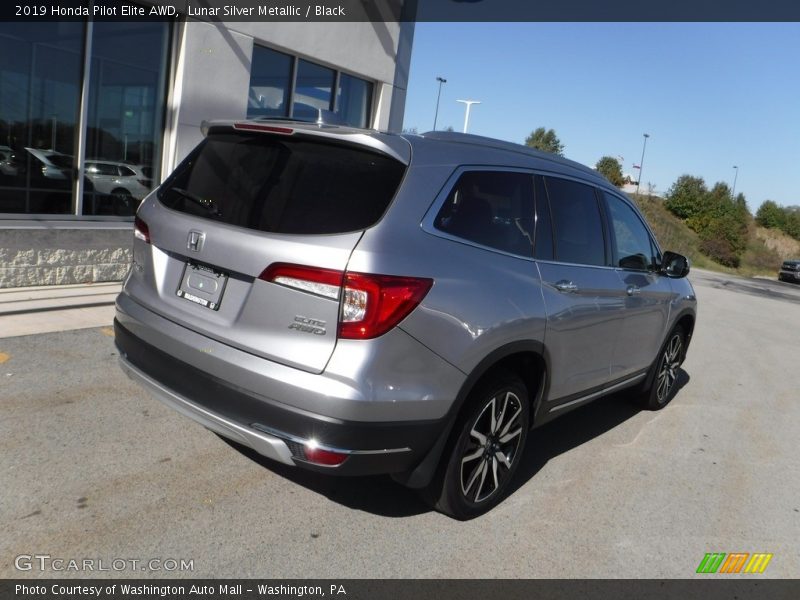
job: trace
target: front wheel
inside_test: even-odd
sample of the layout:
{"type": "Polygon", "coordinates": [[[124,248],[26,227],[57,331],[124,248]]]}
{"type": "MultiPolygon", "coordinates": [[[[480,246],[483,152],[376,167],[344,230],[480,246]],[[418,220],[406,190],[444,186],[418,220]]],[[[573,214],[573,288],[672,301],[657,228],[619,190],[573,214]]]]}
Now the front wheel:
{"type": "Polygon", "coordinates": [[[441,488],[441,493],[435,503],[436,508],[442,512],[458,519],[469,519],[484,513],[499,503],[508,491],[509,485],[521,459],[530,423],[530,404],[527,390],[521,379],[510,373],[502,373],[475,389],[467,401],[464,412],[454,428],[455,442],[450,453],[441,479],[437,483],[441,488]]]}
{"type": "Polygon", "coordinates": [[[661,350],[655,366],[655,370],[650,388],[644,391],[642,400],[645,407],[651,410],[659,410],[670,402],[676,391],[676,385],[679,369],[684,357],[685,335],[682,326],[676,326],[671,332],[661,350]]]}

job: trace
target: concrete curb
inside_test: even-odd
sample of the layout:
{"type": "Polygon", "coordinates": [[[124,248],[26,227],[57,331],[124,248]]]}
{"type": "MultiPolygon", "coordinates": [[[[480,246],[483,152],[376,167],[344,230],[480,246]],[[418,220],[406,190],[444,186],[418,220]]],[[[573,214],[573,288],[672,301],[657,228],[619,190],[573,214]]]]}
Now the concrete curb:
{"type": "Polygon", "coordinates": [[[114,311],[114,302],[121,289],[121,282],[100,283],[52,286],[41,286],[0,289],[0,338],[4,338],[94,327],[112,326],[114,311]]]}

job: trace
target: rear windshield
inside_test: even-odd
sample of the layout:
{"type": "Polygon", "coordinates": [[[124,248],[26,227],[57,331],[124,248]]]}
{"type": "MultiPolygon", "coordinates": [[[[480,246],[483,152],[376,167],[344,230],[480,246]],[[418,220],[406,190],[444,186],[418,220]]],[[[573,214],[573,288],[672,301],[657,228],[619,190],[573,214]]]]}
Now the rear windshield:
{"type": "Polygon", "coordinates": [[[289,137],[231,132],[212,134],[191,154],[165,182],[158,194],[162,203],[171,209],[229,224],[267,232],[294,234],[321,234],[342,233],[364,229],[376,223],[386,210],[399,185],[405,169],[403,164],[386,156],[354,147],[289,137]]]}

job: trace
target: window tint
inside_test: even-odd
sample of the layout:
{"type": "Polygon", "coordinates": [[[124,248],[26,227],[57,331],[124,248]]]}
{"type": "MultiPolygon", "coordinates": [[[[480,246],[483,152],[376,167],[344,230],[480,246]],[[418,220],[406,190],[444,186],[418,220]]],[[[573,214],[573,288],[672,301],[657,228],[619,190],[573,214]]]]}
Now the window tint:
{"type": "Polygon", "coordinates": [[[382,216],[396,192],[405,169],[403,164],[383,155],[349,146],[275,136],[232,133],[216,133],[212,130],[211,134],[179,167],[159,190],[159,198],[168,208],[238,226],[269,232],[300,234],[342,233],[372,226],[382,216]]]}
{"type": "Polygon", "coordinates": [[[535,240],[535,249],[534,256],[539,259],[544,260],[551,260],[554,258],[553,247],[552,225],[549,204],[542,176],[535,176],[536,225],[535,240]]]}
{"type": "Polygon", "coordinates": [[[496,171],[477,171],[464,173],[453,188],[437,216],[433,225],[439,230],[470,241],[507,252],[528,257],[532,256],[533,236],[533,209],[532,176],[527,174],[496,171]]]}
{"type": "Polygon", "coordinates": [[[653,251],[650,237],[642,221],[631,207],[621,199],[604,192],[612,227],[616,265],[623,268],[645,270],[653,265],[653,251]]]}
{"type": "Polygon", "coordinates": [[[563,262],[592,265],[606,265],[603,229],[599,208],[593,187],[569,180],[550,177],[546,177],[545,182],[550,201],[550,207],[556,238],[556,259],[563,262]]]}
{"type": "Polygon", "coordinates": [[[119,175],[127,177],[134,176],[136,175],[135,171],[134,171],[128,167],[121,165],[117,168],[119,169],[119,175]]]}

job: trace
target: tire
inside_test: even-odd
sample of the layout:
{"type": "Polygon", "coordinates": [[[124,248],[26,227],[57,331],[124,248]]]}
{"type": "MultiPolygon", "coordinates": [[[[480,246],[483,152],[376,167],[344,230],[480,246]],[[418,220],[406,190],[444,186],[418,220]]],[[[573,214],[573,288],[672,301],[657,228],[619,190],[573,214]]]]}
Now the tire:
{"type": "Polygon", "coordinates": [[[449,453],[445,453],[439,476],[432,484],[439,493],[433,493],[435,509],[457,519],[465,520],[481,515],[497,505],[508,492],[509,484],[521,460],[530,424],[530,402],[526,387],[518,377],[503,370],[476,388],[468,398],[461,416],[454,427],[449,453]]]}
{"type": "Polygon", "coordinates": [[[133,197],[129,190],[122,188],[117,188],[110,193],[114,203],[114,211],[116,215],[127,216],[132,215],[136,212],[133,209],[134,201],[133,197]]]}
{"type": "Polygon", "coordinates": [[[678,369],[683,361],[685,354],[685,332],[679,324],[671,332],[659,352],[657,360],[654,366],[654,370],[648,379],[651,383],[649,388],[642,392],[642,403],[648,410],[659,410],[665,407],[673,398],[677,388],[676,384],[678,373],[678,369]]]}

